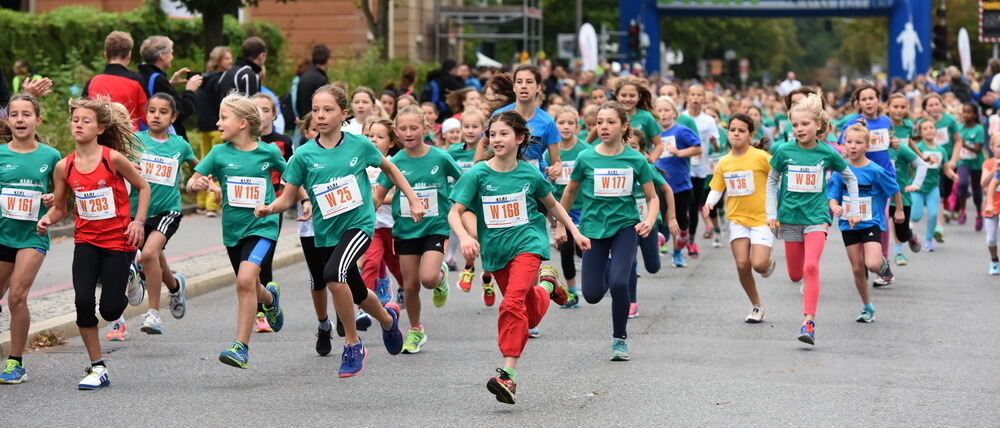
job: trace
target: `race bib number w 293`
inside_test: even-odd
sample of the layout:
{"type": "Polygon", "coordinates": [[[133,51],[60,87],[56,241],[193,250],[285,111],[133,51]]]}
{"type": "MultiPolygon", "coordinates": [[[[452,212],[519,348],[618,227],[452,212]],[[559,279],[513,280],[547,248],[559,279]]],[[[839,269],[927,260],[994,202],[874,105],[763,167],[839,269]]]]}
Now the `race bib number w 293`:
{"type": "Polygon", "coordinates": [[[100,220],[109,219],[115,217],[116,207],[112,188],[106,187],[95,190],[75,192],[75,197],[77,209],[77,213],[80,218],[86,220],[100,220]]]}

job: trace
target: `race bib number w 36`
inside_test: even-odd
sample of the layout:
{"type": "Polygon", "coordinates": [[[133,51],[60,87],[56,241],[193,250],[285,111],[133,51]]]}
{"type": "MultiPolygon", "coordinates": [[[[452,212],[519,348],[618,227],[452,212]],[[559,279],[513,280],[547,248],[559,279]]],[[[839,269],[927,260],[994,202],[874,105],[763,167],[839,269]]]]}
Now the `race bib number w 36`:
{"type": "Polygon", "coordinates": [[[723,173],[726,186],[726,190],[730,196],[747,196],[755,193],[755,183],[753,179],[753,172],[748,170],[743,171],[736,171],[723,173]]]}

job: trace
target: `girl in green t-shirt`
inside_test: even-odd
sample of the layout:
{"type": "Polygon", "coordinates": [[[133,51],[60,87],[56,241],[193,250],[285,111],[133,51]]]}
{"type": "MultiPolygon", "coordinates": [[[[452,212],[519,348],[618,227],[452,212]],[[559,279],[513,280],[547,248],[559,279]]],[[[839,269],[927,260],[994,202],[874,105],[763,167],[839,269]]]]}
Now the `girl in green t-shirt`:
{"type": "Polygon", "coordinates": [[[949,161],[951,152],[938,143],[938,131],[932,118],[926,118],[918,121],[915,130],[919,132],[922,141],[917,145],[927,161],[928,169],[922,185],[918,190],[911,192],[912,207],[911,216],[913,223],[918,223],[923,217],[926,208],[927,214],[927,226],[925,230],[924,251],[934,251],[934,240],[943,243],[943,229],[938,222],[939,218],[940,199],[943,195],[939,184],[947,177],[951,182],[956,176],[949,161]]]}
{"type": "MultiPolygon", "coordinates": [[[[476,144],[483,138],[483,132],[486,120],[485,114],[479,110],[467,110],[462,114],[461,123],[461,129],[462,141],[458,144],[453,145],[449,148],[448,152],[465,174],[475,163],[476,144]]],[[[475,276],[475,259],[466,259],[462,271],[457,282],[457,287],[464,292],[471,292],[472,282],[475,276]]],[[[485,270],[482,275],[482,298],[486,307],[491,307],[495,302],[495,292],[492,280],[492,274],[485,270]]],[[[449,241],[448,256],[453,257],[457,254],[459,241],[453,230],[449,241]]]]}
{"type": "Polygon", "coordinates": [[[650,152],[647,158],[651,162],[657,161],[663,149],[660,143],[660,134],[662,130],[659,123],[659,119],[654,110],[652,94],[646,81],[632,76],[627,76],[618,79],[615,83],[614,94],[615,98],[626,110],[629,116],[629,124],[631,131],[643,134],[646,148],[650,152]]]}
{"type": "MultiPolygon", "coordinates": [[[[858,196],[857,180],[842,157],[831,146],[820,140],[831,126],[821,100],[821,94],[809,94],[791,108],[790,116],[796,136],[796,143],[789,142],[778,146],[770,162],[772,168],[768,176],[766,205],[767,221],[772,231],[779,232],[784,241],[788,274],[793,283],[804,280],[803,293],[803,309],[804,321],[797,339],[812,346],[815,342],[815,319],[820,289],[819,266],[829,227],[832,221],[826,197],[826,171],[840,172],[851,199],[856,200],[858,196]]],[[[861,220],[857,207],[844,215],[852,227],[861,220]]]]}
{"type": "MultiPolygon", "coordinates": [[[[564,190],[568,183],[577,158],[581,152],[591,148],[591,145],[577,138],[579,128],[578,115],[575,109],[571,107],[560,107],[553,112],[561,139],[558,146],[562,163],[560,174],[553,182],[554,188],[553,195],[557,200],[561,198],[564,190]]],[[[558,246],[561,262],[562,272],[570,292],[579,296],[579,292],[576,286],[576,268],[575,257],[581,254],[577,249],[571,236],[567,236],[567,242],[558,246]]],[[[571,218],[578,224],[580,216],[580,205],[576,204],[569,212],[571,218]]],[[[579,307],[578,302],[573,302],[572,307],[579,307]]]]}
{"type": "Polygon", "coordinates": [[[7,107],[7,121],[0,119],[0,139],[4,144],[0,145],[0,180],[3,184],[2,201],[3,211],[0,217],[0,274],[0,297],[8,292],[8,308],[10,312],[10,341],[9,353],[0,376],[0,384],[18,384],[28,379],[22,360],[30,324],[29,309],[27,303],[29,291],[46,256],[50,242],[48,233],[39,234],[36,229],[36,220],[47,212],[47,206],[52,204],[53,196],[50,192],[53,182],[53,172],[61,157],[57,150],[40,142],[35,130],[42,120],[40,104],[31,95],[17,94],[12,97],[7,107]]]}
{"type": "Polygon", "coordinates": [[[498,318],[498,345],[503,357],[503,367],[497,369],[498,375],[488,379],[487,388],[501,402],[514,405],[516,389],[516,366],[527,341],[527,330],[538,326],[547,311],[550,299],[561,305],[576,299],[563,285],[539,279],[542,261],[550,258],[545,216],[539,210],[541,204],[565,228],[569,230],[580,249],[585,251],[590,248],[590,241],[578,231],[564,208],[551,195],[552,186],[536,168],[522,159],[522,150],[530,133],[524,118],[514,111],[507,111],[492,117],[488,129],[489,145],[495,155],[490,160],[478,163],[459,179],[451,196],[453,203],[447,219],[460,240],[463,253],[468,260],[482,256],[484,269],[493,272],[504,299],[500,307],[498,318]],[[476,226],[471,227],[462,216],[465,212],[474,217],[476,226]]]}
{"type": "Polygon", "coordinates": [[[979,122],[979,106],[973,103],[963,104],[962,125],[959,132],[961,136],[961,144],[956,144],[951,156],[950,166],[957,171],[958,179],[957,207],[959,224],[965,224],[967,219],[965,207],[967,199],[971,196],[976,209],[975,230],[980,231],[983,226],[982,208],[983,194],[981,184],[982,164],[985,160],[984,151],[984,146],[986,142],[986,134],[984,128],[979,122]]]}
{"type": "Polygon", "coordinates": [[[585,299],[592,304],[600,302],[610,289],[612,301],[613,338],[611,349],[611,361],[628,361],[629,355],[626,341],[629,301],[629,273],[635,260],[639,237],[645,237],[652,232],[656,221],[657,210],[649,210],[645,218],[640,219],[633,192],[635,184],[641,185],[648,207],[657,207],[659,203],[652,181],[652,171],[645,156],[624,145],[631,131],[626,108],[617,102],[607,102],[598,111],[597,132],[602,142],[578,156],[571,177],[560,202],[566,210],[572,207],[578,194],[582,201],[581,232],[590,239],[593,249],[583,253],[582,289],[585,299]]]}
{"type": "MultiPolygon", "coordinates": [[[[952,115],[944,111],[945,108],[941,96],[935,93],[926,94],[922,102],[923,111],[935,122],[935,144],[948,153],[948,158],[945,162],[953,157],[954,148],[963,144],[958,123],[952,115]]],[[[938,225],[942,224],[947,216],[949,222],[952,216],[951,212],[953,207],[950,201],[954,186],[954,181],[947,175],[939,179],[941,209],[938,212],[938,225]]],[[[943,228],[937,232],[943,239],[943,228]]]]}
{"type": "MultiPolygon", "coordinates": [[[[147,220],[145,230],[146,237],[140,260],[147,287],[149,308],[145,316],[140,330],[148,334],[162,334],[162,321],[159,314],[161,287],[165,283],[170,294],[169,306],[173,318],[180,319],[185,315],[187,306],[185,277],[181,274],[172,274],[163,251],[166,244],[177,230],[181,219],[181,197],[179,187],[183,177],[180,164],[186,162],[193,167],[199,163],[188,142],[178,135],[168,134],[169,127],[177,117],[176,100],[166,93],[158,93],[150,97],[146,109],[146,122],[149,130],[136,133],[143,145],[139,161],[140,170],[151,186],[150,215],[147,220]]],[[[133,200],[137,201],[137,193],[133,191],[133,200]]]]}

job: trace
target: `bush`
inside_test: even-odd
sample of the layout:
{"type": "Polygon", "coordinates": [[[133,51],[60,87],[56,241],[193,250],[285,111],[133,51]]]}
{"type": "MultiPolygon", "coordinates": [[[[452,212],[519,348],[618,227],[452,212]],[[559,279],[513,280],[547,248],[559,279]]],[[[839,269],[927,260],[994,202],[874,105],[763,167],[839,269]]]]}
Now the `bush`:
{"type": "Polygon", "coordinates": [[[431,63],[422,63],[396,59],[384,60],[380,58],[379,50],[373,47],[363,52],[358,58],[348,55],[336,55],[332,60],[327,72],[331,82],[340,81],[346,82],[351,91],[360,86],[365,86],[374,90],[377,96],[388,84],[398,84],[401,78],[403,68],[408,65],[413,65],[417,72],[417,80],[414,91],[419,92],[425,80],[426,74],[436,66],[431,63]]]}
{"type": "MultiPolygon", "coordinates": [[[[201,46],[201,19],[168,19],[158,6],[158,1],[153,1],[140,8],[125,13],[110,13],[87,7],[65,7],[41,14],[30,14],[0,9],[0,24],[6,39],[14,42],[0,44],[0,65],[8,75],[15,60],[28,60],[37,74],[50,78],[54,81],[53,93],[42,100],[45,118],[38,132],[46,137],[48,142],[65,154],[72,150],[73,142],[68,133],[68,99],[79,95],[86,81],[104,68],[103,45],[105,36],[113,30],[128,31],[134,39],[133,68],[140,62],[139,47],[145,38],[152,35],[166,35],[174,41],[174,68],[188,67],[196,71],[204,71],[204,51],[201,46]]],[[[233,16],[226,16],[224,24],[224,41],[238,54],[243,38],[255,35],[264,39],[268,46],[268,80],[272,82],[288,82],[293,71],[284,58],[285,41],[279,29],[271,23],[255,22],[240,24],[233,16]]]]}

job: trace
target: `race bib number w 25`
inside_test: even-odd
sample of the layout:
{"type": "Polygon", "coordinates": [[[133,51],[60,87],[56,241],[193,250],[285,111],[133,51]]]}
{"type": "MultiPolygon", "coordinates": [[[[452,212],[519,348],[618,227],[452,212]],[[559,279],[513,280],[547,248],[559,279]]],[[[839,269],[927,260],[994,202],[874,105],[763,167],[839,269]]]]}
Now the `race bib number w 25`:
{"type": "Polygon", "coordinates": [[[359,186],[356,178],[353,174],[333,180],[330,182],[313,186],[312,190],[322,217],[326,219],[337,216],[361,206],[363,202],[359,186]]]}

